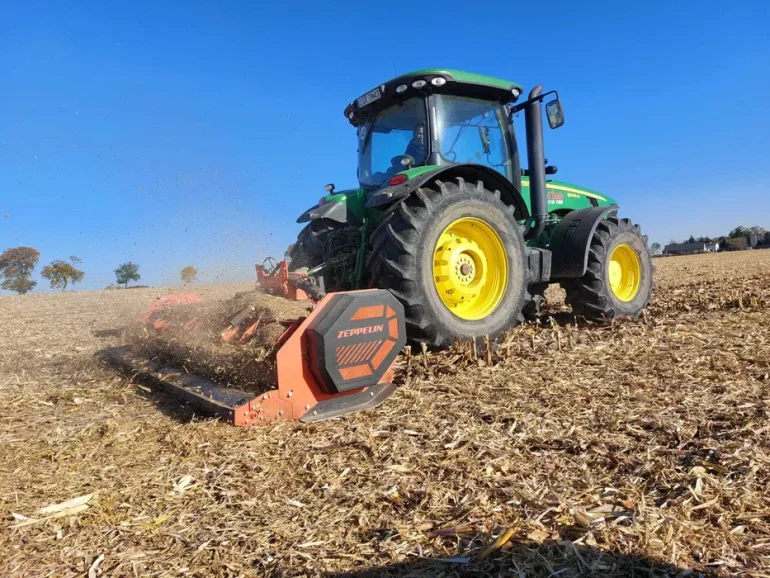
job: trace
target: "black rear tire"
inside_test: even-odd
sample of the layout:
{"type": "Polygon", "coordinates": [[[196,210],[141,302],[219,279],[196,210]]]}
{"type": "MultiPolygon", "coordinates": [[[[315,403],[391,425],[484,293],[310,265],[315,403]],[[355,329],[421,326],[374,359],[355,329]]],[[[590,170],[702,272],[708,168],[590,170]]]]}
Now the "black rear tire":
{"type": "Polygon", "coordinates": [[[414,345],[425,344],[432,348],[446,347],[458,339],[488,336],[493,339],[522,320],[522,310],[528,295],[526,290],[527,274],[525,255],[525,244],[520,226],[514,215],[514,208],[503,204],[499,191],[488,191],[482,182],[471,184],[459,178],[456,183],[435,182],[429,187],[421,188],[388,210],[371,238],[372,249],[367,262],[370,287],[389,289],[405,307],[407,335],[410,343],[414,345]],[[507,282],[500,302],[486,317],[475,320],[463,319],[455,315],[441,299],[434,281],[434,254],[439,238],[448,225],[462,218],[474,218],[482,221],[496,232],[505,250],[508,273],[507,282]]]}
{"type": "Polygon", "coordinates": [[[341,229],[343,225],[329,219],[319,219],[311,222],[301,230],[296,241],[289,251],[290,265],[290,270],[294,271],[299,269],[316,267],[324,262],[324,251],[329,235],[341,229]]]}
{"type": "Polygon", "coordinates": [[[654,270],[650,253],[647,247],[646,238],[641,235],[640,226],[632,224],[630,220],[611,217],[600,222],[592,238],[589,250],[588,267],[583,277],[561,281],[561,286],[566,290],[566,303],[571,306],[573,313],[594,320],[606,320],[620,318],[637,318],[650,301],[654,283],[653,276],[654,270]],[[639,261],[641,276],[638,289],[634,297],[627,301],[621,300],[613,291],[608,277],[612,252],[620,245],[631,246],[639,261]]]}

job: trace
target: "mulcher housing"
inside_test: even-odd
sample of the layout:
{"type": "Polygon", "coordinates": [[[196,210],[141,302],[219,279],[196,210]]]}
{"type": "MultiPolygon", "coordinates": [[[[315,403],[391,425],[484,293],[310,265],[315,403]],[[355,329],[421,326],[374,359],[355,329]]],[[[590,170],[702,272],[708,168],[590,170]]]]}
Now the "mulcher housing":
{"type": "MultiPolygon", "coordinates": [[[[264,425],[278,421],[296,420],[304,422],[320,421],[375,407],[396,391],[393,382],[393,363],[406,342],[403,308],[390,292],[381,290],[330,293],[315,303],[309,314],[290,323],[275,345],[275,374],[272,385],[278,385],[257,394],[223,386],[204,378],[135,353],[130,347],[110,348],[100,353],[104,362],[128,373],[136,380],[158,388],[189,403],[203,412],[238,426],[264,425]]],[[[138,321],[146,332],[161,336],[170,329],[169,316],[181,307],[201,302],[195,295],[172,295],[159,299],[138,321]]],[[[234,344],[247,342],[260,323],[260,316],[250,307],[237,315],[221,333],[222,341],[234,344]]],[[[192,316],[183,326],[185,332],[199,331],[198,319],[192,316]]]]}

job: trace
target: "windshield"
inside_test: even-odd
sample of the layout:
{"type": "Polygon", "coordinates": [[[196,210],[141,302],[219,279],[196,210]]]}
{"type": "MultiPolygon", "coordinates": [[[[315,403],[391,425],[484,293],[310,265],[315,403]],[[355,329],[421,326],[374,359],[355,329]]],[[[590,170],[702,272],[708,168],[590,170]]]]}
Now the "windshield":
{"type": "Polygon", "coordinates": [[[405,155],[411,156],[413,160],[412,166],[420,166],[428,157],[426,113],[424,98],[414,97],[381,111],[371,120],[360,126],[358,130],[358,148],[359,154],[358,173],[359,181],[362,186],[378,186],[391,177],[406,168],[401,162],[405,155]]]}
{"type": "Polygon", "coordinates": [[[505,107],[498,102],[446,95],[436,95],[436,106],[438,124],[437,129],[440,145],[439,149],[442,159],[451,163],[469,163],[485,165],[501,173],[511,180],[512,176],[512,160],[509,148],[509,126],[505,111],[505,107]]]}

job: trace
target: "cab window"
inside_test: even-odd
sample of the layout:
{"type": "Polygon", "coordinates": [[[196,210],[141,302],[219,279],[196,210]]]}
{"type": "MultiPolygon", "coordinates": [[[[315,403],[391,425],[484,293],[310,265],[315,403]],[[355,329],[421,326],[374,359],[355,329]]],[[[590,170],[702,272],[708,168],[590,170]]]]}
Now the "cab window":
{"type": "Polygon", "coordinates": [[[428,157],[426,114],[426,107],[424,98],[413,97],[401,103],[389,107],[381,111],[372,119],[360,126],[358,130],[359,146],[358,175],[361,186],[379,186],[387,179],[406,168],[401,162],[405,155],[410,155],[413,167],[422,165],[428,157]]]}
{"type": "Polygon", "coordinates": [[[512,163],[509,145],[509,126],[504,107],[501,103],[447,95],[436,95],[437,129],[440,155],[446,163],[470,163],[484,165],[498,171],[512,181],[512,163]]]}

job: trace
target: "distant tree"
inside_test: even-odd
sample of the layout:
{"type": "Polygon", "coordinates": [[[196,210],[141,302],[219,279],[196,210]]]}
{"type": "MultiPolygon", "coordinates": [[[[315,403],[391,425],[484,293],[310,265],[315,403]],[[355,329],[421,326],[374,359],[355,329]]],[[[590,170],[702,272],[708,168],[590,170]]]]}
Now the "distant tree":
{"type": "Polygon", "coordinates": [[[692,235],[691,234],[687,241],[687,243],[695,243],[696,241],[695,237],[692,235]]]}
{"type": "Polygon", "coordinates": [[[671,239],[668,244],[671,245],[679,244],[679,242],[673,239],[671,239]]]}
{"type": "Polygon", "coordinates": [[[31,280],[32,273],[39,260],[40,253],[36,249],[29,247],[18,247],[5,250],[0,256],[0,277],[2,281],[0,288],[21,294],[25,294],[32,290],[36,285],[36,281],[31,280]]]}
{"type": "Polygon", "coordinates": [[[766,234],[766,229],[760,226],[753,226],[748,229],[749,233],[757,235],[758,238],[763,238],[766,234]]]}
{"type": "MultiPolygon", "coordinates": [[[[75,284],[81,281],[84,277],[84,272],[76,268],[74,265],[63,260],[55,260],[41,271],[41,275],[50,281],[50,287],[53,289],[57,288],[64,292],[69,283],[75,284]]],[[[72,256],[70,260],[78,263],[82,261],[79,258],[72,256]]]]}
{"type": "Polygon", "coordinates": [[[192,265],[184,267],[181,271],[181,276],[182,280],[185,285],[190,285],[196,281],[197,275],[197,269],[192,265]]]}
{"type": "Polygon", "coordinates": [[[748,248],[748,241],[746,237],[731,237],[726,240],[727,247],[731,250],[742,250],[748,248]]]}
{"type": "Polygon", "coordinates": [[[701,243],[712,243],[712,239],[710,237],[702,236],[701,236],[696,238],[696,242],[701,243]]]}
{"type": "Polygon", "coordinates": [[[764,243],[766,244],[770,244],[770,231],[769,231],[765,233],[764,238],[764,243]]]}
{"type": "Polygon", "coordinates": [[[70,256],[69,259],[71,262],[71,263],[76,265],[82,263],[82,259],[79,258],[79,257],[72,255],[74,256],[70,256]]]}
{"type": "Polygon", "coordinates": [[[138,281],[141,277],[138,271],[140,266],[130,261],[119,266],[114,272],[116,275],[116,280],[119,285],[123,285],[125,289],[130,281],[138,281]]]}
{"type": "Polygon", "coordinates": [[[7,279],[2,283],[1,287],[6,290],[15,292],[21,295],[28,293],[37,285],[37,282],[32,280],[28,277],[18,277],[11,279],[7,279]]]}
{"type": "Polygon", "coordinates": [[[652,255],[658,255],[662,254],[662,248],[660,243],[654,242],[651,246],[651,251],[652,255]]]}
{"type": "Polygon", "coordinates": [[[749,235],[749,230],[742,226],[739,226],[734,229],[728,234],[728,238],[734,238],[745,237],[749,235]]]}

